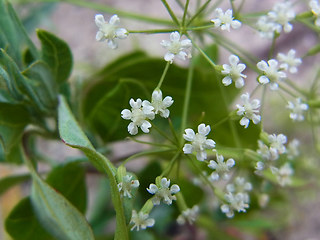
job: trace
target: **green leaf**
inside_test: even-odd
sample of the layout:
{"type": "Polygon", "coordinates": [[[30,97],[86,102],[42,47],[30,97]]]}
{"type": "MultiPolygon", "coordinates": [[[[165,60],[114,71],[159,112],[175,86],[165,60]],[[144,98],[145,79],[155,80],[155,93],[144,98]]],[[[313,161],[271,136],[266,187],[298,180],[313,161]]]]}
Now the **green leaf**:
{"type": "Polygon", "coordinates": [[[5,226],[6,230],[14,240],[57,240],[51,236],[41,225],[36,217],[32,208],[31,202],[29,197],[28,197],[21,200],[14,208],[6,219],[5,222],[5,226]]]}
{"type": "Polygon", "coordinates": [[[0,48],[6,48],[9,54],[16,62],[21,70],[23,66],[21,53],[23,52],[23,48],[25,47],[29,48],[32,55],[35,60],[38,54],[36,49],[34,45],[29,38],[24,29],[22,25],[10,3],[4,0],[0,0],[0,20],[1,38],[0,42],[1,44],[5,43],[5,45],[0,45],[0,48]]]}
{"type": "Polygon", "coordinates": [[[41,42],[42,48],[42,58],[50,67],[57,83],[61,84],[67,80],[71,72],[72,68],[72,54],[69,47],[66,42],[60,39],[51,33],[43,30],[37,29],[37,36],[41,42]]]}
{"type": "Polygon", "coordinates": [[[67,105],[66,100],[62,97],[60,97],[59,102],[58,113],[59,131],[61,139],[68,145],[74,148],[77,148],[84,152],[88,158],[98,169],[103,170],[108,176],[110,182],[111,188],[111,192],[112,200],[116,213],[116,220],[117,226],[116,228],[115,239],[122,240],[128,239],[128,235],[124,211],[121,198],[119,193],[115,176],[116,171],[114,167],[110,161],[101,154],[95,150],[90,142],[79,126],[70,110],[67,105]]]}
{"type": "Polygon", "coordinates": [[[85,175],[85,171],[84,167],[77,162],[71,162],[64,165],[58,166],[53,169],[47,177],[46,182],[59,192],[77,208],[80,212],[84,213],[86,208],[86,195],[85,175]]]}
{"type": "Polygon", "coordinates": [[[0,196],[9,189],[17,184],[20,184],[22,182],[30,179],[30,175],[28,174],[23,174],[25,175],[20,175],[10,176],[0,179],[0,196]]]}

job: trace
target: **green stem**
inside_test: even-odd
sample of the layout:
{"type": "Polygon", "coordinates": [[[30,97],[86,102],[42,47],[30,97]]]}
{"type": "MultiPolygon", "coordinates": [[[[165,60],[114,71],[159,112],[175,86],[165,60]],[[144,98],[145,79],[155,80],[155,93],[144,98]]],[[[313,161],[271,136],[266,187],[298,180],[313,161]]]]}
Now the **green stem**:
{"type": "Polygon", "coordinates": [[[218,67],[214,62],[200,47],[193,41],[192,42],[193,46],[197,49],[208,62],[211,66],[212,65],[216,70],[218,67]]]}
{"type": "Polygon", "coordinates": [[[190,0],[187,0],[185,5],[182,21],[182,26],[185,27],[185,23],[186,17],[188,10],[188,8],[190,0]]]}
{"type": "Polygon", "coordinates": [[[143,144],[152,145],[150,146],[165,147],[171,148],[174,146],[165,144],[150,142],[152,141],[148,142],[150,141],[147,142],[147,141],[138,140],[134,138],[130,137],[127,138],[135,142],[143,144]]]}
{"type": "Polygon", "coordinates": [[[151,122],[149,123],[151,123],[153,128],[162,136],[173,144],[175,144],[175,143],[171,138],[167,136],[168,135],[164,132],[151,122]]]}
{"type": "Polygon", "coordinates": [[[192,60],[190,63],[190,65],[188,71],[186,87],[185,92],[184,102],[183,107],[182,113],[181,130],[181,144],[183,141],[183,133],[186,127],[188,111],[190,102],[192,85],[193,79],[194,69],[194,65],[192,60]]]}
{"type": "Polygon", "coordinates": [[[212,0],[207,0],[207,2],[203,5],[202,5],[191,19],[187,22],[186,26],[189,26],[194,20],[196,18],[205,10],[207,6],[211,1],[212,0]]]}
{"type": "Polygon", "coordinates": [[[170,16],[174,22],[177,26],[181,26],[177,18],[172,10],[168,4],[166,0],[161,0],[161,1],[167,10],[170,16]]]}
{"type": "Polygon", "coordinates": [[[131,34],[142,34],[140,33],[145,34],[151,34],[164,33],[168,33],[176,31],[180,31],[179,30],[178,28],[172,28],[168,29],[159,29],[143,30],[129,30],[127,31],[131,34]]]}
{"type": "Polygon", "coordinates": [[[271,46],[269,51],[268,58],[271,59],[273,55],[275,50],[276,40],[278,38],[279,34],[275,32],[274,31],[274,35],[273,37],[271,46]]]}
{"type": "Polygon", "coordinates": [[[280,89],[282,90],[291,96],[295,98],[299,97],[298,96],[292,92],[286,87],[285,87],[280,83],[278,83],[280,89]]]}
{"type": "Polygon", "coordinates": [[[176,153],[170,161],[170,162],[166,168],[165,168],[160,176],[161,179],[164,176],[168,176],[172,170],[173,167],[181,153],[181,151],[177,151],[176,153]]]}
{"type": "Polygon", "coordinates": [[[164,70],[159,82],[156,88],[157,89],[161,89],[162,84],[169,68],[170,64],[170,62],[167,62],[167,63],[164,70]]]}

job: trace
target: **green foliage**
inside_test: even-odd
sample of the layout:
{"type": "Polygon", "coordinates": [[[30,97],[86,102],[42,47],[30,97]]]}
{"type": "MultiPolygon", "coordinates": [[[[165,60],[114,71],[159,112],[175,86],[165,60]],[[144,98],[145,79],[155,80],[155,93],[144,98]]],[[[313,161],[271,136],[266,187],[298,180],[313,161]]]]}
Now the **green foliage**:
{"type": "Polygon", "coordinates": [[[9,189],[17,184],[21,183],[22,182],[30,179],[30,175],[29,174],[25,174],[23,175],[14,175],[10,176],[0,179],[0,196],[4,193],[9,189]]]}

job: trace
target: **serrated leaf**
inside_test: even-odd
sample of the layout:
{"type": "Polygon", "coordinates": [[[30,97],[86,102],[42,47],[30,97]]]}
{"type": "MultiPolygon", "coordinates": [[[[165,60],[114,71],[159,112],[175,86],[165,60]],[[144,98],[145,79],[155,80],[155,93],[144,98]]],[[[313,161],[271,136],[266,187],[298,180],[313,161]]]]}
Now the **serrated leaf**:
{"type": "Polygon", "coordinates": [[[128,239],[128,235],[124,211],[117,184],[115,177],[116,172],[114,167],[111,162],[100,153],[96,151],[86,136],[81,129],[67,105],[66,100],[61,96],[59,99],[58,116],[59,130],[60,136],[64,143],[74,148],[77,148],[84,152],[89,159],[97,168],[101,170],[107,174],[110,182],[111,188],[111,192],[112,200],[116,213],[116,221],[117,225],[115,235],[115,239],[120,240],[124,240],[128,239]]]}
{"type": "Polygon", "coordinates": [[[57,240],[51,236],[41,225],[35,215],[32,208],[30,197],[28,197],[21,200],[14,208],[6,219],[5,222],[5,226],[6,230],[14,240],[57,240]]]}
{"type": "Polygon", "coordinates": [[[71,72],[72,68],[72,54],[70,49],[66,42],[60,39],[51,33],[43,30],[37,30],[37,36],[41,42],[42,48],[42,58],[50,67],[57,83],[61,84],[67,80],[71,72]]]}

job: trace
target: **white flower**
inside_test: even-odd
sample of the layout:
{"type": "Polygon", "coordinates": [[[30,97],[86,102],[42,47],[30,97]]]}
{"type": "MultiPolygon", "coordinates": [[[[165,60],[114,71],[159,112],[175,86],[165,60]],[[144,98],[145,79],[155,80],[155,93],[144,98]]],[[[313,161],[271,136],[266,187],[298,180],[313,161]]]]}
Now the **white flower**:
{"type": "Polygon", "coordinates": [[[96,40],[98,41],[102,41],[106,40],[109,48],[113,49],[117,48],[117,44],[115,40],[116,39],[123,39],[127,37],[129,32],[125,29],[116,27],[120,24],[120,20],[117,15],[113,15],[110,19],[109,22],[106,22],[102,14],[96,14],[95,17],[95,22],[97,26],[99,29],[96,35],[96,40]]]}
{"type": "Polygon", "coordinates": [[[230,65],[226,64],[223,64],[223,67],[222,74],[226,74],[227,76],[222,79],[222,83],[226,86],[230,85],[233,82],[231,81],[235,81],[235,84],[236,88],[242,88],[244,85],[244,78],[248,77],[247,76],[241,73],[246,67],[246,65],[241,63],[239,65],[239,57],[238,57],[235,55],[230,55],[229,57],[229,61],[230,65]]]}
{"type": "Polygon", "coordinates": [[[187,58],[191,58],[190,48],[192,47],[192,44],[190,39],[185,39],[181,41],[180,40],[180,36],[179,32],[172,32],[170,35],[170,41],[164,40],[162,40],[160,44],[168,50],[169,51],[165,54],[164,59],[169,62],[172,63],[176,55],[179,59],[185,60],[187,56],[187,58]]]}
{"type": "Polygon", "coordinates": [[[153,110],[155,114],[160,114],[161,117],[168,118],[170,113],[170,112],[167,108],[171,106],[173,103],[174,102],[171,96],[166,96],[163,100],[162,98],[162,94],[161,90],[157,89],[159,90],[154,90],[152,94],[152,100],[150,104],[154,109],[155,110],[153,110]]]}
{"type": "Polygon", "coordinates": [[[228,204],[223,204],[221,207],[221,211],[226,214],[227,217],[232,218],[234,215],[234,211],[242,212],[246,212],[246,208],[250,207],[249,206],[246,198],[244,194],[242,193],[238,193],[234,194],[230,192],[229,191],[226,195],[225,193],[225,198],[228,204]]]}
{"type": "Polygon", "coordinates": [[[158,186],[154,184],[150,184],[148,189],[147,187],[147,190],[148,192],[155,195],[152,199],[153,204],[155,205],[159,205],[161,200],[163,200],[164,203],[168,205],[170,205],[172,204],[172,200],[176,200],[176,196],[171,195],[174,194],[175,194],[181,190],[177,184],[172,185],[169,190],[170,182],[171,181],[166,179],[168,178],[162,178],[160,182],[160,186],[158,186]]]}
{"type": "Polygon", "coordinates": [[[273,21],[276,23],[275,28],[274,30],[279,33],[283,30],[287,33],[291,31],[293,27],[292,26],[289,22],[295,18],[295,13],[292,7],[291,2],[287,1],[283,2],[274,4],[273,11],[268,12],[268,17],[273,21]]]}
{"type": "Polygon", "coordinates": [[[238,108],[237,115],[242,116],[243,116],[241,120],[240,121],[240,125],[245,126],[243,127],[247,128],[250,122],[250,120],[252,120],[254,124],[258,124],[261,120],[261,116],[257,114],[259,114],[260,102],[258,99],[253,99],[251,102],[249,93],[244,93],[246,94],[242,94],[241,97],[240,97],[243,103],[242,105],[237,104],[236,107],[238,108]]]}
{"type": "Polygon", "coordinates": [[[236,177],[234,181],[234,183],[228,184],[226,187],[227,191],[232,192],[240,192],[245,194],[247,192],[252,190],[252,184],[250,182],[246,182],[245,178],[241,177],[236,177]]]}
{"type": "Polygon", "coordinates": [[[278,183],[283,187],[283,186],[291,184],[291,176],[292,176],[294,172],[292,168],[289,163],[286,163],[279,169],[275,167],[271,167],[271,170],[272,172],[277,178],[278,183]]]}
{"type": "Polygon", "coordinates": [[[216,161],[212,160],[209,163],[208,167],[215,170],[216,171],[212,173],[209,178],[210,180],[215,181],[219,180],[220,176],[225,180],[227,180],[229,177],[228,173],[233,166],[235,165],[235,163],[234,159],[231,158],[224,162],[224,157],[221,155],[216,154],[216,161]]]}
{"type": "Polygon", "coordinates": [[[132,188],[138,188],[140,184],[138,180],[132,180],[132,176],[128,174],[123,177],[122,182],[121,181],[118,185],[118,189],[121,195],[125,197],[131,198],[132,196],[131,194],[132,188]]]}
{"type": "Polygon", "coordinates": [[[191,144],[185,144],[183,148],[184,153],[187,154],[192,154],[193,152],[197,152],[196,156],[199,161],[204,161],[207,157],[206,149],[213,149],[215,146],[215,142],[211,139],[207,139],[206,135],[207,136],[211,130],[209,125],[205,126],[203,123],[198,126],[198,131],[197,135],[192,129],[189,128],[184,130],[186,134],[183,135],[184,139],[191,142],[191,144]]]}
{"type": "Polygon", "coordinates": [[[289,72],[293,74],[298,72],[297,66],[299,66],[302,62],[301,58],[295,58],[296,51],[293,49],[291,49],[288,53],[287,55],[283,54],[284,53],[279,53],[277,56],[278,59],[281,64],[280,63],[280,68],[282,68],[285,70],[289,70],[289,72]]]}
{"type": "Polygon", "coordinates": [[[302,102],[301,98],[299,98],[295,99],[295,102],[293,102],[289,101],[287,107],[289,109],[293,112],[290,113],[290,118],[294,121],[303,121],[304,119],[304,112],[308,110],[308,105],[302,102]]]}
{"type": "Polygon", "coordinates": [[[272,21],[266,16],[262,16],[258,19],[257,24],[257,28],[261,37],[263,38],[272,39],[274,36],[275,23],[272,21]]]}
{"type": "Polygon", "coordinates": [[[309,5],[313,14],[314,14],[316,18],[315,23],[316,26],[320,27],[320,9],[319,2],[316,0],[311,0],[309,3],[309,5]]]}
{"type": "Polygon", "coordinates": [[[263,71],[264,75],[260,76],[258,79],[259,83],[264,84],[262,85],[269,83],[270,81],[270,89],[272,90],[276,90],[278,89],[278,85],[277,81],[282,80],[286,78],[286,74],[278,69],[278,61],[274,59],[272,59],[267,62],[263,60],[257,63],[257,66],[259,70],[263,71]]]}
{"type": "Polygon", "coordinates": [[[134,135],[138,133],[138,128],[139,126],[144,133],[148,133],[151,126],[150,122],[147,121],[147,119],[153,120],[155,116],[153,111],[153,107],[149,105],[147,101],[142,101],[142,100],[138,98],[135,102],[132,98],[129,102],[132,108],[131,111],[127,109],[122,110],[121,114],[123,119],[129,120],[133,121],[128,125],[128,132],[132,135],[134,135]]]}
{"type": "Polygon", "coordinates": [[[132,210],[132,216],[130,222],[131,224],[132,222],[133,226],[131,229],[131,231],[134,230],[135,227],[138,232],[140,229],[141,228],[143,230],[147,228],[147,227],[151,227],[155,224],[155,220],[151,218],[147,218],[150,216],[147,214],[145,214],[142,212],[137,213],[135,210],[132,210]]]}
{"type": "Polygon", "coordinates": [[[283,134],[275,135],[277,134],[272,134],[268,136],[268,139],[270,143],[270,149],[271,155],[277,156],[278,159],[278,155],[282,154],[286,152],[286,148],[284,145],[287,141],[287,137],[283,134]]]}
{"type": "Polygon", "coordinates": [[[213,22],[216,28],[217,27],[221,27],[221,30],[225,30],[230,31],[230,27],[234,28],[232,29],[237,29],[241,27],[241,22],[238,20],[234,20],[234,18],[232,15],[232,10],[230,9],[228,9],[224,14],[223,11],[221,8],[217,8],[214,13],[214,19],[211,19],[211,22],[213,22]]]}
{"type": "Polygon", "coordinates": [[[193,224],[195,222],[198,216],[199,212],[199,207],[196,205],[195,205],[191,208],[189,208],[185,210],[178,216],[177,220],[178,224],[182,225],[186,223],[187,221],[189,225],[193,224]]]}
{"type": "Polygon", "coordinates": [[[286,154],[287,152],[287,156],[290,161],[291,160],[295,158],[300,155],[299,151],[299,147],[300,143],[299,140],[295,139],[292,140],[292,141],[288,143],[286,154]]]}
{"type": "Polygon", "coordinates": [[[260,161],[258,162],[257,163],[255,169],[258,171],[262,171],[264,168],[264,163],[260,161]]]}

